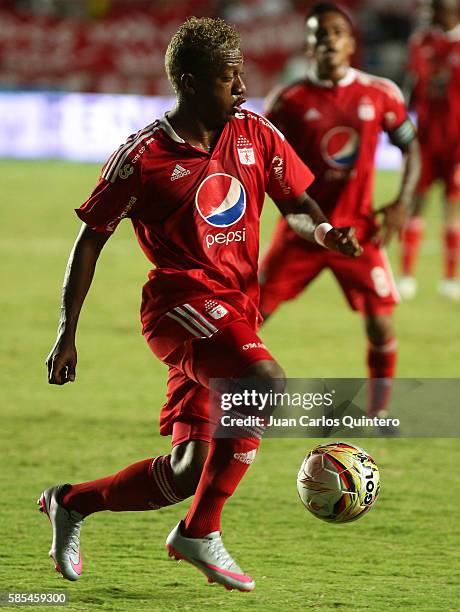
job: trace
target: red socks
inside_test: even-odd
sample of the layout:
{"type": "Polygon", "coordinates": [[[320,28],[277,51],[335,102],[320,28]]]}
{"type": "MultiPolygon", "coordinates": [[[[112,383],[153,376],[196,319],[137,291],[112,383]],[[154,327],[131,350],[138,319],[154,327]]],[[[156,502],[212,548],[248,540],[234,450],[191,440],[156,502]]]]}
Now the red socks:
{"type": "Polygon", "coordinates": [[[117,511],[139,511],[156,509],[174,504],[185,499],[175,484],[170,463],[170,454],[137,462],[110,476],[89,482],[73,485],[62,497],[62,504],[71,510],[75,510],[85,516],[95,512],[106,510],[117,511]]]}
{"type": "Polygon", "coordinates": [[[460,223],[453,223],[447,226],[444,231],[445,265],[445,279],[454,279],[456,276],[457,265],[460,247],[460,223]]]}
{"type": "MultiPolygon", "coordinates": [[[[169,455],[137,462],[110,476],[96,480],[71,486],[63,496],[61,502],[67,508],[78,512],[85,517],[93,513],[105,510],[116,511],[139,511],[156,509],[174,504],[185,499],[174,482],[169,455]]],[[[239,439],[213,439],[210,444],[210,448],[201,479],[191,507],[186,517],[184,535],[191,537],[201,537],[213,531],[220,531],[220,514],[226,501],[233,493],[255,457],[260,440],[256,438],[243,438],[239,439]]]]}
{"type": "Polygon", "coordinates": [[[413,276],[413,273],[416,259],[418,255],[420,245],[424,231],[424,220],[420,217],[410,217],[403,230],[402,237],[402,263],[401,267],[403,276],[413,276]]]}
{"type": "MultiPolygon", "coordinates": [[[[424,231],[424,220],[420,217],[411,217],[404,228],[402,236],[402,263],[401,267],[403,276],[413,276],[415,263],[424,231]]],[[[443,235],[445,265],[444,272],[446,280],[456,278],[457,267],[460,251],[460,223],[454,222],[445,228],[443,235]]]]}
{"type": "Polygon", "coordinates": [[[377,415],[386,408],[390,398],[392,389],[392,380],[395,372],[397,356],[397,340],[393,338],[383,345],[375,345],[369,344],[368,348],[367,359],[370,382],[368,404],[368,415],[372,417],[377,415]]]}
{"type": "Polygon", "coordinates": [[[256,455],[260,440],[256,438],[237,438],[233,439],[213,439],[210,444],[208,457],[204,466],[201,479],[190,508],[184,522],[183,536],[194,538],[202,537],[211,532],[220,531],[220,517],[222,509],[226,501],[234,492],[256,455]]]}

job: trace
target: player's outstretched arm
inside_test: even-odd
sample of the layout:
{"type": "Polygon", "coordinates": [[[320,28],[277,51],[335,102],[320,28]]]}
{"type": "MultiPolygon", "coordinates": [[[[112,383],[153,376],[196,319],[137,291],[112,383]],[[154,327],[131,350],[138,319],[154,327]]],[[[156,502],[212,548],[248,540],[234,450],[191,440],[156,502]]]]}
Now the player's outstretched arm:
{"type": "Polygon", "coordinates": [[[337,251],[345,255],[353,257],[359,256],[363,251],[355,236],[354,228],[350,227],[342,228],[333,228],[329,223],[317,203],[304,192],[298,198],[287,200],[275,200],[275,203],[291,228],[295,232],[306,240],[317,243],[331,250],[337,251]]]}
{"type": "Polygon", "coordinates": [[[92,281],[97,260],[101,251],[111,234],[92,231],[87,225],[83,224],[70,255],[65,273],[62,294],[61,310],[56,341],[46,361],[48,372],[48,383],[60,385],[75,381],[75,372],[77,360],[77,353],[75,343],[75,337],[79,315],[86,296],[92,281]]]}
{"type": "Polygon", "coordinates": [[[421,164],[420,157],[420,153],[418,140],[414,137],[407,145],[398,147],[402,150],[403,156],[403,166],[401,182],[399,192],[395,200],[374,211],[374,215],[381,215],[383,218],[377,238],[383,245],[387,245],[395,234],[400,234],[407,216],[410,212],[414,199],[415,190],[419,181],[421,164]]]}

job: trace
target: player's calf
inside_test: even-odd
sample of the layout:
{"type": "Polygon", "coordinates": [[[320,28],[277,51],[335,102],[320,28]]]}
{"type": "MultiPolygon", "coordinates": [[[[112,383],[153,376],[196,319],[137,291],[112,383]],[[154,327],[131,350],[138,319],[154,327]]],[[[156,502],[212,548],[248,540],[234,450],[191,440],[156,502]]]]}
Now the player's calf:
{"type": "Polygon", "coordinates": [[[208,452],[209,443],[201,440],[190,440],[174,447],[171,454],[171,466],[176,484],[183,494],[188,497],[194,494],[200,479],[202,471],[208,452]]]}

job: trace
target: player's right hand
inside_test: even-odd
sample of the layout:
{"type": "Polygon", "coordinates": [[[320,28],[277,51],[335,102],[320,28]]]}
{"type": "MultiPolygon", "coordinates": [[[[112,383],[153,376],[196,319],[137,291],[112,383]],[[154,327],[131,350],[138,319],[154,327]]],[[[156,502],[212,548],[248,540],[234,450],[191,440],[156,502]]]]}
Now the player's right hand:
{"type": "Polygon", "coordinates": [[[324,243],[326,247],[332,250],[337,251],[349,257],[356,257],[362,254],[363,250],[356,237],[354,227],[337,227],[330,230],[326,235],[324,239],[324,243]]]}
{"type": "Polygon", "coordinates": [[[46,360],[46,364],[48,372],[48,380],[49,384],[63,385],[69,382],[74,382],[76,375],[77,353],[74,341],[59,336],[57,340],[46,360]]]}

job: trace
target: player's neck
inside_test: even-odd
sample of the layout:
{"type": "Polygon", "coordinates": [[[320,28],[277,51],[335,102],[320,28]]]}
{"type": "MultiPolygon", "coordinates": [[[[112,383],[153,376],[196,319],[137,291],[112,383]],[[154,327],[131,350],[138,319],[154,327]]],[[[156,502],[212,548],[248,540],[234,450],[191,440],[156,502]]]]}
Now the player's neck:
{"type": "Polygon", "coordinates": [[[444,23],[434,24],[438,27],[445,33],[451,32],[453,30],[457,27],[460,23],[459,19],[454,16],[450,17],[452,18],[446,18],[445,22],[444,23]]]}
{"type": "Polygon", "coordinates": [[[317,78],[321,81],[330,82],[336,85],[341,81],[346,78],[349,73],[350,69],[350,64],[333,67],[322,67],[318,65],[317,70],[317,78]]]}
{"type": "Polygon", "coordinates": [[[460,21],[456,18],[453,18],[448,24],[448,25],[445,30],[446,33],[453,31],[456,27],[460,25],[460,21]]]}
{"type": "Polygon", "coordinates": [[[223,128],[217,128],[206,125],[202,119],[183,105],[179,104],[175,109],[168,113],[167,117],[175,132],[184,140],[188,143],[194,146],[202,149],[206,151],[211,151],[223,128]]]}

